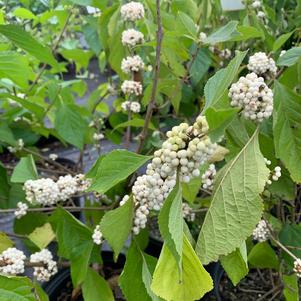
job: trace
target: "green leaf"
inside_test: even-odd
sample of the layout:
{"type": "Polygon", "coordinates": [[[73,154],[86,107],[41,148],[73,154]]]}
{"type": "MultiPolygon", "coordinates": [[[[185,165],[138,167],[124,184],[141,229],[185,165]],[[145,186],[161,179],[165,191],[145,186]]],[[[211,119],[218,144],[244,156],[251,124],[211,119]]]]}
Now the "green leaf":
{"type": "Polygon", "coordinates": [[[41,44],[36,40],[28,33],[19,26],[10,24],[6,25],[0,25],[0,33],[4,35],[15,44],[35,57],[42,62],[46,63],[53,66],[57,66],[57,63],[49,48],[41,44]]]}
{"type": "Polygon", "coordinates": [[[2,232],[0,232],[0,253],[1,253],[5,250],[13,246],[14,244],[12,240],[4,233],[2,232]]]}
{"type": "Polygon", "coordinates": [[[200,189],[202,180],[201,177],[201,176],[193,178],[188,182],[190,183],[186,183],[182,182],[181,184],[182,188],[183,197],[187,202],[192,203],[194,202],[197,195],[200,189]]]}
{"type": "Polygon", "coordinates": [[[85,225],[79,221],[72,215],[63,209],[59,207],[52,215],[50,218],[50,222],[55,230],[56,236],[58,241],[59,251],[59,255],[71,261],[71,275],[73,284],[75,287],[84,281],[87,273],[90,258],[93,247],[92,234],[91,230],[85,225]]]}
{"type": "Polygon", "coordinates": [[[277,38],[273,45],[273,52],[275,52],[279,49],[280,49],[283,44],[289,39],[294,32],[295,31],[293,31],[283,34],[277,38]]]}
{"type": "Polygon", "coordinates": [[[301,113],[301,96],[279,83],[275,81],[274,96],[273,128],[276,157],[280,158],[290,173],[293,180],[297,182],[301,182],[301,129],[300,125],[301,113]]]}
{"type": "Polygon", "coordinates": [[[29,10],[25,8],[22,7],[18,7],[13,11],[12,15],[14,15],[16,17],[23,19],[36,19],[37,17],[29,10]]]}
{"type": "Polygon", "coordinates": [[[92,0],[66,0],[69,2],[77,5],[88,6],[93,4],[92,0]]]}
{"type": "Polygon", "coordinates": [[[16,145],[16,140],[13,134],[13,133],[7,123],[0,123],[0,141],[8,144],[13,146],[16,145]]]}
{"type": "Polygon", "coordinates": [[[189,36],[196,39],[197,37],[197,30],[194,21],[186,14],[180,11],[179,10],[178,17],[180,22],[184,27],[185,28],[188,35],[189,36]]]}
{"type": "Polygon", "coordinates": [[[188,301],[199,300],[202,296],[213,288],[212,280],[208,272],[203,267],[200,261],[185,235],[184,234],[182,269],[183,271],[182,280],[179,276],[178,269],[178,265],[173,255],[170,251],[166,244],[164,244],[153,276],[153,281],[151,287],[152,291],[157,295],[168,301],[188,301]]]}
{"type": "Polygon", "coordinates": [[[222,256],[221,259],[221,263],[224,269],[234,285],[236,286],[240,281],[242,279],[248,274],[249,270],[247,262],[247,256],[246,243],[244,242],[240,248],[238,248],[227,256],[222,256]]]}
{"type": "Polygon", "coordinates": [[[210,207],[207,213],[198,238],[196,249],[197,253],[204,264],[218,260],[219,256],[229,254],[239,247],[252,232],[261,217],[263,209],[262,199],[258,196],[263,190],[269,175],[269,170],[266,166],[258,145],[258,128],[247,143],[241,150],[236,157],[229,162],[217,175],[210,207]]]}
{"type": "Polygon", "coordinates": [[[237,35],[237,29],[238,21],[231,21],[224,26],[220,28],[216,31],[207,37],[204,42],[207,44],[211,44],[212,45],[230,40],[236,33],[237,35]]]}
{"type": "Polygon", "coordinates": [[[283,293],[286,301],[299,301],[299,290],[298,279],[296,275],[294,274],[292,275],[282,275],[282,280],[284,284],[284,286],[283,293]]]}
{"type": "Polygon", "coordinates": [[[258,243],[253,247],[248,256],[248,261],[252,267],[260,268],[264,269],[267,268],[271,268],[278,269],[279,265],[278,257],[277,256],[271,246],[266,242],[260,242],[262,243],[258,243]]]}
{"type": "Polygon", "coordinates": [[[134,172],[151,158],[150,156],[145,156],[133,153],[126,150],[113,150],[104,157],[100,162],[96,178],[94,180],[89,190],[94,190],[100,193],[104,193],[117,184],[125,179],[134,172]]]}
{"type": "Polygon", "coordinates": [[[241,41],[256,38],[264,38],[264,34],[261,31],[254,27],[250,26],[237,26],[237,35],[233,33],[233,38],[232,36],[231,41],[241,41]]]}
{"type": "Polygon", "coordinates": [[[290,66],[294,65],[297,62],[301,55],[301,47],[294,47],[290,49],[278,59],[277,64],[279,66],[290,66]]]}
{"type": "Polygon", "coordinates": [[[69,143],[77,147],[82,150],[83,149],[84,141],[87,129],[87,125],[81,114],[76,110],[75,110],[73,105],[61,104],[58,109],[55,118],[55,127],[59,135],[69,143]]]}
{"type": "Polygon", "coordinates": [[[43,226],[39,227],[36,228],[33,232],[28,235],[28,237],[35,245],[41,249],[43,249],[47,247],[52,240],[54,240],[55,236],[55,233],[54,233],[50,224],[51,223],[45,223],[43,226]]]}
{"type": "Polygon", "coordinates": [[[191,64],[190,73],[189,71],[192,81],[192,82],[195,85],[199,84],[198,83],[204,76],[208,71],[209,68],[211,64],[211,58],[208,53],[206,49],[200,49],[192,65],[191,64]]]}
{"type": "MultiPolygon", "coordinates": [[[[115,127],[114,127],[113,131],[117,130],[118,128],[122,128],[130,126],[133,127],[143,127],[146,120],[138,118],[135,118],[130,120],[119,124],[115,127]]],[[[154,130],[156,129],[152,123],[150,121],[148,128],[152,130],[154,130]]]]}
{"type": "Polygon", "coordinates": [[[231,61],[226,68],[222,69],[209,79],[205,86],[204,90],[206,102],[205,105],[205,110],[210,107],[215,106],[222,97],[225,92],[233,81],[237,74],[239,70],[241,64],[247,52],[237,52],[236,56],[231,61]]]}
{"type": "Polygon", "coordinates": [[[91,268],[89,268],[85,279],[82,285],[82,289],[83,295],[85,301],[94,301],[98,300],[105,301],[114,301],[114,297],[109,285],[104,278],[99,275],[96,271],[91,268]]]}
{"type": "Polygon", "coordinates": [[[113,210],[107,212],[103,217],[100,224],[101,232],[112,248],[114,252],[114,257],[117,258],[124,245],[124,244],[128,237],[131,231],[132,227],[132,222],[134,214],[134,206],[132,196],[131,198],[123,205],[113,210]]]}
{"type": "Polygon", "coordinates": [[[181,187],[178,182],[173,190],[169,194],[167,198],[164,202],[163,206],[160,212],[158,221],[159,223],[160,232],[164,240],[165,244],[173,255],[178,265],[180,274],[181,274],[182,253],[183,249],[183,224],[182,201],[182,194],[181,187]]]}
{"type": "Polygon", "coordinates": [[[87,69],[89,62],[94,52],[81,49],[65,49],[60,52],[67,60],[71,60],[72,61],[76,64],[76,68],[77,72],[79,72],[81,68],[87,69]]]}
{"type": "Polygon", "coordinates": [[[38,176],[34,160],[31,154],[26,157],[22,157],[14,169],[11,178],[11,182],[16,183],[23,183],[30,179],[34,180],[38,178],[38,176]]]}

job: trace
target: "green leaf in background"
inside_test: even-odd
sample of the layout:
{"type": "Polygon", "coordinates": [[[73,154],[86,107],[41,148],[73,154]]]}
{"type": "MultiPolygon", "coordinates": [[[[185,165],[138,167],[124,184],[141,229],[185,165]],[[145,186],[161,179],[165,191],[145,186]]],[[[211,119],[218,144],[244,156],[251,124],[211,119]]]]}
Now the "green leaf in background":
{"type": "Polygon", "coordinates": [[[93,0],[67,0],[67,2],[72,3],[78,5],[84,6],[88,6],[93,4],[93,0]]]}
{"type": "Polygon", "coordinates": [[[263,32],[254,27],[250,26],[237,26],[237,34],[234,33],[232,39],[231,37],[231,41],[240,41],[257,38],[264,38],[264,36],[263,32]]]}
{"type": "Polygon", "coordinates": [[[183,198],[188,202],[192,204],[194,202],[197,195],[200,189],[202,180],[201,177],[201,176],[193,178],[187,183],[185,183],[183,182],[181,183],[182,189],[183,198]]]}
{"type": "Polygon", "coordinates": [[[42,62],[46,63],[53,66],[58,65],[51,51],[48,47],[42,45],[21,27],[17,25],[7,24],[9,25],[0,25],[0,33],[4,35],[15,44],[35,57],[42,62]]]}
{"type": "Polygon", "coordinates": [[[13,11],[12,15],[14,15],[14,16],[22,19],[26,19],[33,20],[38,18],[29,10],[23,7],[18,7],[13,11]]]}
{"type": "Polygon", "coordinates": [[[26,157],[22,157],[21,159],[14,169],[11,178],[11,182],[16,183],[23,183],[30,179],[34,180],[38,178],[38,176],[34,160],[31,154],[26,157]]]}
{"type": "MultiPolygon", "coordinates": [[[[113,131],[117,130],[118,128],[122,128],[130,126],[133,127],[137,127],[139,128],[144,126],[145,120],[143,119],[138,118],[134,118],[130,120],[119,124],[115,127],[114,127],[113,131]]],[[[148,128],[152,130],[154,130],[156,129],[152,123],[150,121],[148,128]]]]}
{"type": "Polygon", "coordinates": [[[285,298],[286,301],[299,301],[299,292],[298,277],[294,274],[292,275],[282,275],[282,280],[284,284],[283,294],[285,298]]]}
{"type": "Polygon", "coordinates": [[[200,49],[190,69],[190,74],[193,85],[197,85],[198,83],[204,76],[208,71],[209,68],[211,64],[211,58],[206,49],[200,49]]]}
{"type": "Polygon", "coordinates": [[[124,244],[128,237],[131,231],[132,227],[134,212],[134,208],[133,199],[131,196],[130,199],[123,205],[113,210],[107,212],[103,217],[100,224],[101,232],[112,248],[114,252],[115,260],[117,258],[124,245],[124,244]]]}
{"type": "Polygon", "coordinates": [[[113,301],[115,300],[111,289],[107,281],[94,270],[92,268],[88,268],[86,277],[82,285],[82,289],[83,295],[85,301],[94,301],[98,300],[105,301],[113,301]]]}
{"type": "Polygon", "coordinates": [[[54,212],[50,218],[50,222],[53,227],[55,231],[58,242],[58,254],[63,257],[71,261],[71,275],[73,284],[75,287],[84,281],[87,273],[90,258],[93,247],[92,233],[90,229],[85,225],[78,220],[72,215],[63,209],[58,207],[54,212]]]}
{"type": "Polygon", "coordinates": [[[217,175],[214,187],[211,204],[204,221],[197,242],[196,251],[201,260],[205,264],[218,260],[219,256],[228,254],[232,252],[241,245],[252,232],[261,217],[263,209],[262,199],[258,196],[263,190],[269,175],[269,171],[260,152],[258,141],[258,128],[251,138],[234,159],[227,163],[217,175]],[[225,229],[225,220],[228,226],[225,229]]]}
{"type": "Polygon", "coordinates": [[[43,226],[39,227],[36,228],[33,232],[28,235],[28,237],[35,245],[41,249],[43,249],[47,247],[52,240],[54,240],[55,236],[55,233],[54,233],[50,224],[51,223],[45,223],[43,226]]]}
{"type": "Polygon", "coordinates": [[[14,244],[12,240],[3,232],[0,232],[0,253],[1,253],[5,250],[13,246],[14,244]]]}
{"type": "Polygon", "coordinates": [[[226,256],[222,256],[220,260],[223,267],[229,277],[234,285],[236,286],[240,281],[242,279],[248,274],[249,270],[247,260],[247,255],[246,244],[247,243],[243,242],[242,246],[226,256]]]}
{"type": "Polygon", "coordinates": [[[8,176],[6,170],[2,164],[0,162],[0,184],[1,182],[0,189],[0,197],[1,201],[0,204],[0,208],[9,208],[10,203],[9,200],[9,195],[11,187],[8,176]]]}
{"type": "Polygon", "coordinates": [[[59,107],[55,116],[55,127],[59,135],[69,143],[74,145],[80,149],[82,149],[84,144],[84,139],[86,134],[87,128],[87,124],[80,113],[77,111],[73,105],[65,104],[62,103],[59,107]]]}
{"type": "Polygon", "coordinates": [[[211,44],[212,45],[230,40],[236,33],[237,35],[237,28],[238,22],[236,21],[230,21],[229,23],[224,26],[220,28],[216,31],[208,36],[205,40],[204,42],[207,44],[211,44]]]}
{"type": "Polygon", "coordinates": [[[79,72],[81,68],[87,69],[88,65],[90,60],[93,55],[93,52],[89,50],[77,49],[65,49],[59,52],[66,58],[66,59],[74,62],[75,63],[77,72],[79,72]]]}
{"type": "Polygon", "coordinates": [[[301,96],[291,90],[278,82],[275,82],[274,95],[273,127],[274,138],[276,157],[280,158],[290,173],[293,180],[297,182],[301,182],[301,130],[300,126],[301,114],[301,96]]]}
{"type": "Polygon", "coordinates": [[[195,22],[186,14],[180,11],[179,10],[178,17],[179,21],[184,27],[186,31],[186,36],[192,37],[192,38],[196,39],[197,37],[197,30],[195,24],[195,22]]]}
{"type": "Polygon", "coordinates": [[[209,274],[202,265],[199,259],[185,235],[184,234],[182,269],[183,273],[181,279],[178,270],[178,264],[173,255],[169,250],[166,244],[164,244],[153,276],[153,281],[151,287],[152,291],[157,295],[168,301],[188,301],[199,300],[202,296],[213,288],[213,283],[209,274]]]}
{"type": "Polygon", "coordinates": [[[297,62],[301,55],[301,47],[294,47],[290,49],[280,57],[279,58],[277,62],[277,65],[280,66],[291,66],[295,64],[297,62]]]}
{"type": "Polygon", "coordinates": [[[283,44],[288,40],[295,31],[290,31],[292,32],[289,32],[285,34],[283,34],[277,38],[273,45],[273,52],[275,52],[279,49],[280,49],[283,44]]]}
{"type": "Polygon", "coordinates": [[[238,72],[241,64],[247,52],[241,52],[237,51],[235,58],[231,60],[227,67],[220,70],[213,76],[208,80],[205,86],[204,90],[206,102],[205,105],[205,110],[208,108],[213,106],[217,104],[230,85],[232,83],[238,72]]]}
{"type": "Polygon", "coordinates": [[[279,265],[278,257],[277,256],[275,252],[269,244],[268,242],[260,242],[262,243],[258,243],[253,247],[248,255],[248,261],[251,267],[259,268],[266,269],[264,268],[269,268],[278,269],[279,265]]]}
{"type": "Polygon", "coordinates": [[[0,123],[0,142],[4,142],[12,146],[16,145],[16,140],[13,134],[13,133],[7,123],[0,123]]]}
{"type": "Polygon", "coordinates": [[[178,182],[172,191],[171,191],[166,199],[160,212],[158,220],[160,232],[164,240],[165,244],[173,255],[178,265],[180,275],[182,272],[181,268],[182,264],[183,238],[183,225],[182,200],[182,194],[181,187],[178,182]]]}
{"type": "Polygon", "coordinates": [[[29,79],[33,79],[34,74],[29,66],[29,62],[25,57],[18,53],[11,51],[2,51],[0,54],[0,78],[8,78],[16,84],[23,88],[27,88],[29,79]]]}
{"type": "Polygon", "coordinates": [[[94,190],[100,193],[104,193],[114,186],[120,182],[124,180],[133,173],[146,162],[152,158],[149,156],[145,156],[141,155],[125,150],[113,150],[104,157],[101,161],[99,165],[97,175],[94,180],[89,190],[94,190]]]}

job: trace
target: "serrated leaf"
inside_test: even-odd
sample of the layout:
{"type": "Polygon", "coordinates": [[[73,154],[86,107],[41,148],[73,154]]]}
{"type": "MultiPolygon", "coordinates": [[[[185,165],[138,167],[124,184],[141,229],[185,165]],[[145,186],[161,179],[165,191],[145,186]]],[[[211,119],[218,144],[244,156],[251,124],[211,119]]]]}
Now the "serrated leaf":
{"type": "Polygon", "coordinates": [[[185,235],[184,234],[183,247],[183,253],[182,268],[183,274],[181,279],[178,270],[178,266],[177,262],[172,254],[166,244],[164,244],[153,276],[153,281],[151,287],[152,291],[157,295],[168,301],[188,301],[199,300],[202,296],[213,288],[213,283],[209,273],[205,270],[196,254],[185,235]]]}
{"type": "Polygon", "coordinates": [[[26,181],[31,179],[34,180],[38,178],[38,176],[34,160],[31,154],[26,157],[22,157],[14,169],[11,178],[11,182],[16,183],[23,183],[26,181]]]}
{"type": "Polygon", "coordinates": [[[100,193],[104,193],[117,184],[125,179],[134,172],[151,158],[150,156],[145,156],[133,153],[126,150],[113,150],[104,157],[99,164],[98,171],[96,176],[89,190],[94,190],[100,193]]]}
{"type": "Polygon", "coordinates": [[[183,225],[182,202],[182,194],[181,187],[178,182],[173,190],[169,194],[167,198],[164,203],[159,215],[159,224],[160,232],[163,238],[166,245],[175,258],[178,265],[180,274],[182,273],[181,268],[183,245],[183,225]]]}
{"type": "Polygon", "coordinates": [[[33,232],[28,235],[28,237],[35,245],[41,249],[42,249],[46,248],[49,244],[55,237],[55,233],[54,233],[50,224],[51,223],[45,223],[43,226],[39,227],[36,228],[33,232]]]}
{"type": "Polygon", "coordinates": [[[263,205],[259,195],[263,190],[269,175],[269,170],[266,166],[258,145],[258,128],[247,143],[241,150],[236,157],[229,162],[220,172],[217,176],[214,188],[211,204],[207,213],[198,238],[196,249],[198,255],[203,263],[207,264],[212,261],[217,261],[219,256],[229,254],[239,247],[252,232],[261,217],[263,209],[263,205]]]}
{"type": "Polygon", "coordinates": [[[280,66],[291,66],[295,64],[297,62],[301,55],[301,47],[293,47],[287,51],[282,56],[281,55],[277,61],[277,65],[280,66]]]}
{"type": "Polygon", "coordinates": [[[273,128],[276,157],[280,158],[290,173],[293,180],[297,182],[301,182],[301,129],[300,125],[301,113],[301,97],[285,86],[275,81],[274,96],[273,128]]]}
{"type": "Polygon", "coordinates": [[[83,295],[85,301],[94,301],[98,300],[105,301],[113,301],[115,300],[111,289],[109,285],[105,279],[99,275],[96,271],[91,268],[89,268],[85,279],[82,285],[82,289],[83,295]]]}
{"type": "Polygon", "coordinates": [[[0,232],[0,253],[1,253],[5,250],[13,246],[14,244],[12,240],[4,233],[2,232],[0,232]]]}
{"type": "Polygon", "coordinates": [[[124,245],[124,244],[128,237],[131,231],[134,213],[134,209],[133,200],[131,196],[130,199],[123,205],[113,210],[107,212],[102,219],[100,224],[101,232],[112,248],[114,252],[115,259],[117,258],[124,245]]]}
{"type": "Polygon", "coordinates": [[[214,44],[224,42],[230,40],[236,33],[237,35],[237,29],[238,21],[230,21],[229,23],[224,26],[220,28],[216,31],[208,36],[205,40],[204,43],[214,45],[214,44]]]}

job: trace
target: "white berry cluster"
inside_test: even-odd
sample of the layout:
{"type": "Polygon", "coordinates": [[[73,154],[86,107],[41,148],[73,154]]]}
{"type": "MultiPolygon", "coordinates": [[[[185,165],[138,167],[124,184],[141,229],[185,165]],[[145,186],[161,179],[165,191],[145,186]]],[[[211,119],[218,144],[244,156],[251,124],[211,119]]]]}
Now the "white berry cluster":
{"type": "Polygon", "coordinates": [[[10,153],[16,153],[18,151],[22,150],[24,146],[24,142],[23,139],[18,139],[17,142],[16,146],[12,147],[13,146],[8,146],[8,148],[7,148],[10,153]]]}
{"type": "Polygon", "coordinates": [[[139,55],[135,55],[133,56],[129,56],[123,59],[121,64],[121,68],[124,73],[129,74],[133,72],[139,72],[139,71],[144,69],[144,63],[142,59],[139,55]]]}
{"type": "Polygon", "coordinates": [[[210,164],[208,168],[202,176],[202,188],[206,189],[204,190],[212,191],[213,187],[214,178],[216,174],[216,169],[214,164],[210,164]]]}
{"type": "Polygon", "coordinates": [[[138,96],[142,94],[142,87],[141,83],[136,81],[130,80],[126,80],[122,83],[121,88],[121,89],[124,94],[134,95],[138,96]]]}
{"type": "Polygon", "coordinates": [[[121,9],[120,13],[121,12],[122,19],[125,21],[134,21],[132,22],[139,20],[143,18],[145,13],[143,5],[141,3],[132,1],[126,4],[122,5],[121,9]]]}
{"type": "Polygon", "coordinates": [[[42,249],[41,251],[35,253],[30,256],[30,262],[32,263],[41,264],[41,266],[35,266],[34,269],[34,273],[33,273],[37,280],[41,282],[45,282],[49,281],[50,277],[56,274],[58,270],[56,261],[53,260],[53,257],[50,251],[46,249],[42,249]]]}
{"type": "Polygon", "coordinates": [[[153,160],[147,167],[146,174],[138,177],[135,182],[132,188],[133,196],[137,207],[133,231],[135,234],[139,233],[140,229],[145,227],[148,215],[150,210],[159,211],[168,195],[176,184],[177,173],[181,182],[189,182],[191,179],[200,175],[199,167],[206,162],[216,149],[217,145],[211,141],[207,134],[209,128],[206,120],[204,116],[199,116],[194,124],[190,126],[186,123],[182,123],[178,126],[173,127],[172,130],[167,132],[167,139],[162,145],[161,149],[155,151],[153,160]]]}
{"type": "Polygon", "coordinates": [[[297,277],[301,278],[301,259],[299,258],[297,258],[294,262],[294,272],[296,273],[297,277]]]}
{"type": "Polygon", "coordinates": [[[207,34],[204,32],[200,32],[199,37],[199,41],[202,43],[204,43],[207,38],[207,34]]]}
{"type": "Polygon", "coordinates": [[[230,49],[226,48],[224,49],[219,52],[219,56],[221,59],[225,59],[226,60],[230,58],[232,54],[230,49]]]}
{"type": "Polygon", "coordinates": [[[139,102],[133,101],[125,101],[121,104],[121,107],[124,111],[128,111],[129,110],[135,113],[139,113],[141,109],[141,106],[139,102]]]}
{"type": "MultiPolygon", "coordinates": [[[[271,174],[270,179],[267,180],[267,184],[271,185],[272,183],[272,181],[278,181],[278,180],[281,176],[281,168],[280,166],[276,166],[271,174]]],[[[267,166],[271,165],[271,161],[266,158],[264,158],[265,163],[267,166]]]]}
{"type": "Polygon", "coordinates": [[[24,261],[26,257],[23,252],[15,248],[8,248],[0,254],[0,274],[9,275],[15,275],[19,274],[24,273],[24,268],[25,264],[24,261]]]}
{"type": "Polygon", "coordinates": [[[34,204],[38,204],[46,206],[48,205],[52,205],[60,201],[65,201],[71,197],[76,193],[80,193],[86,190],[90,185],[90,181],[86,179],[83,174],[79,174],[73,177],[71,175],[61,176],[59,178],[56,182],[50,178],[43,178],[35,180],[28,180],[24,183],[23,190],[25,191],[26,199],[29,203],[34,204]]]}
{"type": "Polygon", "coordinates": [[[267,240],[269,238],[270,232],[268,228],[267,223],[266,224],[265,220],[261,220],[253,231],[253,239],[259,241],[259,242],[263,242],[267,240]]]}
{"type": "Polygon", "coordinates": [[[231,99],[231,106],[237,107],[241,109],[243,114],[245,118],[253,120],[261,123],[264,119],[268,118],[272,115],[273,107],[273,93],[271,89],[266,85],[263,78],[252,72],[252,73],[246,75],[246,77],[240,77],[238,82],[231,85],[229,92],[229,96],[231,99]]]}
{"type": "Polygon", "coordinates": [[[249,61],[247,66],[248,70],[249,70],[256,73],[257,75],[261,75],[267,77],[265,78],[275,77],[276,73],[277,73],[277,69],[275,61],[267,56],[266,53],[262,52],[258,52],[251,56],[250,55],[249,61]]]}
{"type": "Polygon", "coordinates": [[[251,4],[252,8],[257,9],[261,8],[262,4],[260,0],[254,0],[251,4]]]}
{"type": "Polygon", "coordinates": [[[14,213],[15,217],[18,219],[19,219],[27,214],[28,206],[27,204],[22,202],[18,202],[17,205],[17,209],[14,213]]]}
{"type": "Polygon", "coordinates": [[[94,230],[92,236],[93,242],[98,245],[100,245],[101,244],[103,240],[103,236],[100,230],[100,226],[98,225],[97,225],[94,230]]]}
{"type": "Polygon", "coordinates": [[[104,139],[104,135],[101,133],[94,133],[93,136],[93,140],[97,142],[103,139],[104,139]]]}
{"type": "Polygon", "coordinates": [[[134,29],[129,29],[122,32],[122,43],[124,46],[128,46],[133,47],[144,42],[144,34],[134,29]]]}
{"type": "Polygon", "coordinates": [[[118,205],[122,206],[128,201],[130,197],[128,196],[130,195],[125,195],[120,202],[120,204],[118,205]]]}
{"type": "Polygon", "coordinates": [[[49,159],[53,161],[56,161],[58,157],[58,155],[54,153],[50,153],[52,154],[49,154],[49,159]]]}
{"type": "Polygon", "coordinates": [[[194,213],[192,208],[186,203],[183,202],[182,204],[182,208],[183,216],[187,221],[193,222],[195,219],[195,213],[194,213]]]}

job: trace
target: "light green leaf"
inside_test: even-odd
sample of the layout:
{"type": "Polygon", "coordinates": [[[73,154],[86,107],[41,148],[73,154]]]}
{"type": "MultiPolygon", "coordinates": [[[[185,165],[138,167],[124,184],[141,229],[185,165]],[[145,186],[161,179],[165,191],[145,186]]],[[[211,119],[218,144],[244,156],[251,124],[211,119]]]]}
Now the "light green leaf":
{"type": "Polygon", "coordinates": [[[237,75],[240,66],[247,52],[237,52],[236,56],[231,61],[226,68],[222,69],[209,79],[205,86],[204,90],[206,102],[205,105],[205,110],[210,107],[215,106],[223,96],[226,91],[237,75]]]}
{"type": "Polygon", "coordinates": [[[0,141],[8,144],[13,146],[16,145],[16,140],[13,134],[13,133],[9,127],[7,123],[0,123],[0,141]]]}
{"type": "Polygon", "coordinates": [[[41,44],[36,40],[28,33],[19,26],[10,24],[6,25],[0,25],[0,33],[4,35],[15,44],[35,57],[42,62],[46,63],[53,66],[57,66],[57,63],[49,48],[41,44]]]}
{"type": "Polygon", "coordinates": [[[284,285],[283,293],[286,301],[299,301],[299,290],[298,279],[296,275],[294,274],[292,275],[282,275],[282,278],[284,285]]]}
{"type": "MultiPolygon", "coordinates": [[[[146,120],[138,118],[135,118],[130,120],[119,124],[115,127],[114,127],[113,131],[117,130],[118,128],[122,128],[130,126],[133,127],[143,127],[146,120]]],[[[154,130],[156,129],[152,123],[150,121],[148,128],[152,130],[154,130]]]]}
{"type": "Polygon", "coordinates": [[[233,33],[233,38],[232,36],[231,41],[241,41],[256,38],[264,38],[264,36],[263,32],[254,27],[250,26],[237,26],[237,35],[233,33]]]}
{"type": "Polygon", "coordinates": [[[189,37],[190,35],[192,38],[196,38],[197,36],[197,30],[194,21],[186,14],[181,11],[179,11],[178,16],[179,20],[186,30],[189,37]]]}
{"type": "Polygon", "coordinates": [[[179,268],[179,273],[182,274],[181,267],[182,260],[183,238],[183,225],[182,202],[182,194],[181,187],[178,182],[173,190],[169,194],[167,198],[164,203],[159,215],[159,224],[160,232],[163,238],[166,245],[175,258],[179,268]]]}
{"type": "Polygon", "coordinates": [[[217,175],[210,207],[207,213],[198,238],[196,249],[197,253],[204,264],[207,264],[212,261],[217,261],[220,255],[227,255],[239,247],[252,232],[261,217],[263,209],[263,205],[259,195],[263,190],[269,175],[269,170],[266,166],[258,145],[258,128],[247,143],[241,150],[236,157],[229,162],[217,175]]]}
{"type": "Polygon", "coordinates": [[[183,182],[181,183],[183,195],[183,197],[187,202],[192,203],[194,202],[197,195],[200,189],[202,180],[201,181],[201,176],[193,178],[187,183],[185,183],[183,182]]]}
{"type": "Polygon", "coordinates": [[[182,280],[179,276],[177,262],[172,254],[166,244],[164,244],[153,276],[153,281],[151,287],[152,291],[157,295],[168,301],[188,301],[199,300],[202,296],[213,288],[212,280],[208,272],[203,267],[200,261],[185,235],[184,234],[182,269],[183,271],[182,280]]]}
{"type": "Polygon", "coordinates": [[[94,190],[100,193],[104,193],[114,186],[120,182],[124,180],[133,173],[147,161],[152,158],[149,156],[145,156],[133,153],[126,150],[114,150],[109,153],[101,160],[96,177],[89,190],[94,190]]]}
{"type": "Polygon", "coordinates": [[[59,107],[55,116],[55,127],[59,135],[69,143],[74,145],[80,149],[82,149],[84,144],[84,140],[87,130],[87,126],[86,122],[78,111],[71,105],[67,105],[62,103],[59,107]]]}
{"type": "Polygon", "coordinates": [[[37,17],[29,10],[23,7],[18,7],[13,11],[12,15],[14,15],[16,17],[23,19],[36,19],[37,17]]]}
{"type": "Polygon", "coordinates": [[[23,183],[28,180],[32,179],[33,180],[38,178],[38,176],[34,160],[31,154],[26,157],[22,157],[21,159],[14,169],[13,173],[11,177],[11,182],[16,183],[23,183]]]}
{"type": "Polygon", "coordinates": [[[99,275],[96,271],[91,268],[89,268],[85,279],[82,285],[82,289],[83,295],[85,301],[94,301],[98,300],[105,301],[114,301],[114,297],[109,285],[104,278],[99,275]]]}
{"type": "Polygon", "coordinates": [[[103,217],[100,224],[101,232],[112,248],[114,252],[114,257],[117,258],[124,245],[124,244],[128,237],[131,231],[132,227],[134,212],[134,206],[132,196],[124,205],[123,205],[113,210],[107,212],[103,217]]]}
{"type": "Polygon", "coordinates": [[[294,65],[297,62],[301,55],[301,47],[294,47],[290,49],[278,59],[277,64],[279,66],[290,66],[294,65]]]}
{"type": "Polygon", "coordinates": [[[65,49],[60,52],[67,60],[71,60],[72,61],[76,64],[76,69],[78,73],[82,67],[83,68],[86,69],[88,66],[90,60],[93,55],[93,53],[94,52],[85,50],[79,49],[65,49]]]}
{"type": "Polygon", "coordinates": [[[222,256],[221,259],[221,263],[224,269],[234,285],[236,286],[240,281],[242,279],[248,274],[249,268],[248,270],[247,257],[247,253],[245,241],[240,248],[238,248],[234,251],[226,256],[222,256]]]}
{"type": "Polygon", "coordinates": [[[271,268],[278,269],[279,265],[279,263],[278,258],[271,246],[266,242],[260,242],[262,243],[257,243],[251,250],[248,256],[248,263],[249,261],[251,267],[262,268],[262,269],[271,268]]]}
{"type": "Polygon", "coordinates": [[[301,97],[285,86],[275,81],[274,96],[273,127],[273,128],[276,157],[280,158],[290,173],[293,180],[297,182],[301,182],[301,130],[300,126],[301,114],[301,97]]]}
{"type": "Polygon", "coordinates": [[[41,249],[43,249],[47,247],[52,240],[54,240],[55,236],[55,233],[54,233],[50,224],[51,223],[45,223],[43,226],[39,227],[36,228],[33,232],[28,235],[28,238],[37,246],[41,249]]]}
{"type": "Polygon", "coordinates": [[[294,32],[295,31],[293,31],[283,34],[277,38],[273,45],[273,52],[275,52],[279,49],[280,49],[283,44],[289,39],[294,32]]]}
{"type": "Polygon", "coordinates": [[[4,233],[2,232],[0,232],[0,253],[1,253],[5,250],[13,246],[14,244],[12,240],[4,233]]]}
{"type": "Polygon", "coordinates": [[[230,22],[213,33],[206,38],[205,43],[208,44],[214,45],[214,44],[227,41],[231,39],[236,33],[237,35],[237,28],[238,22],[236,21],[230,21],[230,22]]]}

